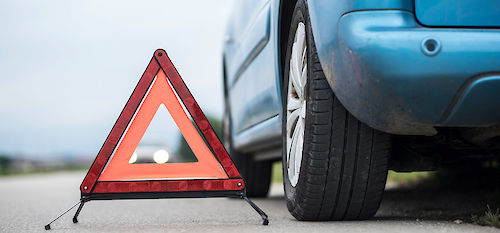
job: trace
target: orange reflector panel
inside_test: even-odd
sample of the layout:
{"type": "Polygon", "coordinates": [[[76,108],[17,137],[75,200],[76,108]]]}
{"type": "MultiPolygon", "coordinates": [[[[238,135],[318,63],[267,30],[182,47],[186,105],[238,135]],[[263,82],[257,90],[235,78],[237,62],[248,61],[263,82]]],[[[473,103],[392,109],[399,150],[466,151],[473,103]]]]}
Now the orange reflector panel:
{"type": "Polygon", "coordinates": [[[227,179],[228,177],[222,167],[211,152],[184,111],[173,90],[167,81],[167,77],[162,70],[160,70],[141,106],[136,114],[123,138],[107,166],[97,181],[145,180],[166,179],[185,179],[204,178],[208,179],[212,178],[227,179]],[[166,107],[198,160],[198,162],[184,163],[144,164],[130,164],[129,161],[157,111],[163,105],[166,107]]]}

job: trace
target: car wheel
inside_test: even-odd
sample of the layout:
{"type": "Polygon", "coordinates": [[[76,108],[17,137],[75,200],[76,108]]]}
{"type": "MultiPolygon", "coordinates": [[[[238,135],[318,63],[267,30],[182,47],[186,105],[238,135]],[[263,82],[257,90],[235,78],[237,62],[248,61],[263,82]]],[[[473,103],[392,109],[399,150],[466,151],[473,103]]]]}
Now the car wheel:
{"type": "Polygon", "coordinates": [[[266,197],[268,193],[270,185],[272,163],[269,161],[255,161],[252,155],[237,152],[233,150],[231,153],[231,157],[241,175],[244,178],[246,186],[246,193],[248,197],[266,197]]]}
{"type": "Polygon", "coordinates": [[[224,83],[225,91],[225,109],[223,126],[224,140],[224,145],[235,165],[245,181],[246,187],[246,193],[248,197],[266,197],[268,193],[270,184],[272,164],[271,161],[255,161],[253,154],[242,153],[238,151],[233,147],[231,131],[231,120],[229,110],[229,102],[227,88],[224,83]]]}
{"type": "Polygon", "coordinates": [[[306,5],[303,0],[299,0],[294,10],[286,51],[283,90],[283,175],[285,194],[288,210],[297,220],[348,220],[365,219],[373,216],[378,209],[383,193],[386,180],[388,159],[390,154],[391,140],[389,135],[371,128],[358,120],[346,110],[335,96],[324,75],[313,40],[306,5]]]}

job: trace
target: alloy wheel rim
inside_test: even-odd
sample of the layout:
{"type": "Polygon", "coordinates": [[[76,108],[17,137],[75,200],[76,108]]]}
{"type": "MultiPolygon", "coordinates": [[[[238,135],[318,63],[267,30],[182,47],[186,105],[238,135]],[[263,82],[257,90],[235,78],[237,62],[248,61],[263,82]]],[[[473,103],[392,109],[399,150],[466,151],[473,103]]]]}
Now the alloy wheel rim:
{"type": "Polygon", "coordinates": [[[306,107],[306,100],[305,96],[307,77],[307,51],[305,27],[304,23],[300,22],[297,27],[295,35],[289,62],[288,84],[286,124],[286,140],[287,164],[288,178],[293,188],[297,185],[300,173],[302,158],[304,139],[306,107]]]}

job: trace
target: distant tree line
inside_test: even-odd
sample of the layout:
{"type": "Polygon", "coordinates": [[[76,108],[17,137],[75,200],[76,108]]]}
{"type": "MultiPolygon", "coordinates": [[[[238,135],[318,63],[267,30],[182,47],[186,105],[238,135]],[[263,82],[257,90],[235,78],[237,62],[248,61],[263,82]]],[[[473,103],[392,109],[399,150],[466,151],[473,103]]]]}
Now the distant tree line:
{"type": "MultiPolygon", "coordinates": [[[[179,135],[179,141],[177,150],[177,154],[181,157],[182,157],[183,162],[193,162],[197,161],[195,156],[186,141],[182,135],[179,135]]],[[[223,140],[222,135],[223,137],[222,130],[222,124],[221,120],[215,117],[211,116],[207,116],[208,121],[209,121],[213,128],[215,132],[221,141],[223,140]]],[[[198,127],[197,130],[199,131],[198,127]]],[[[203,137],[202,138],[205,140],[203,137]]]]}
{"type": "Polygon", "coordinates": [[[0,175],[4,175],[8,173],[12,160],[8,157],[4,155],[0,155],[0,175]]]}

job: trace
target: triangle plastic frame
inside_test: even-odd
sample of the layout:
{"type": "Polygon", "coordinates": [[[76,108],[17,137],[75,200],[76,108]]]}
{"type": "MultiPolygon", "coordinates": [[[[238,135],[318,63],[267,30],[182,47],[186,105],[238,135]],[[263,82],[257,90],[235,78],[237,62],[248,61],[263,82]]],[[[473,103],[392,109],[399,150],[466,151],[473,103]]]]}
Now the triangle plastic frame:
{"type": "Polygon", "coordinates": [[[244,199],[262,216],[264,226],[268,224],[268,217],[264,212],[246,197],[245,183],[221,142],[218,138],[209,122],[182,79],[166,53],[163,49],[157,49],[151,60],[122,111],[80,186],[81,198],[79,202],[45,226],[46,231],[51,229],[50,224],[75,207],[79,206],[73,218],[74,223],[78,222],[77,218],[85,203],[92,200],[137,199],[180,198],[215,197],[238,197],[244,199]],[[210,148],[227,175],[228,179],[201,179],[167,180],[99,181],[99,177],[112,156],[122,137],[126,132],[128,127],[146,95],[158,72],[164,72],[168,80],[182,102],[210,148]]]}

